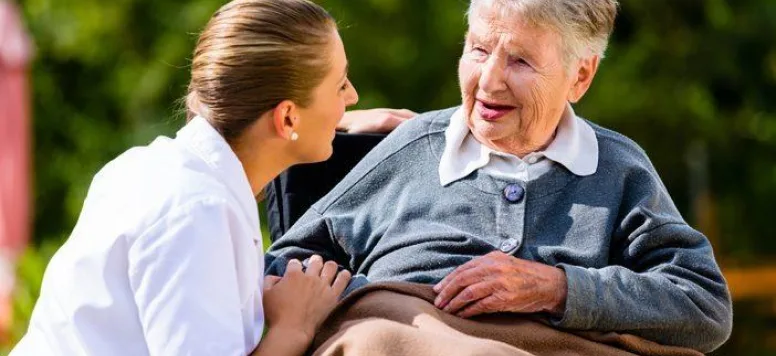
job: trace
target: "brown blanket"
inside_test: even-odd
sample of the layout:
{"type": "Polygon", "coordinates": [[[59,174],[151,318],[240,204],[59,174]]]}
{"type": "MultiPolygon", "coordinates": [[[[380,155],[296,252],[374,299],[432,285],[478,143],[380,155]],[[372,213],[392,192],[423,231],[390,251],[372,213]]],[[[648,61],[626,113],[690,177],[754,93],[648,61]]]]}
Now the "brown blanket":
{"type": "Polygon", "coordinates": [[[550,326],[539,317],[510,314],[485,315],[470,319],[463,319],[440,311],[432,304],[436,295],[429,285],[406,283],[379,283],[360,289],[343,299],[322,327],[311,348],[311,352],[316,355],[558,355],[638,355],[695,356],[703,354],[690,349],[661,345],[635,336],[608,332],[561,331],[550,326]]]}

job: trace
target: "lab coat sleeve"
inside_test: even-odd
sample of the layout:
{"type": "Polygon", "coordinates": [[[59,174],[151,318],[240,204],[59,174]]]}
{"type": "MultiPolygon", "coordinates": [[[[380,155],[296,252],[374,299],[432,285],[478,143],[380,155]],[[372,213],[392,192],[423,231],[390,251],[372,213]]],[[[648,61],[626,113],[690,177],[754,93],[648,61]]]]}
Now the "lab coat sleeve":
{"type": "Polygon", "coordinates": [[[225,201],[204,201],[194,202],[178,208],[156,223],[131,244],[129,255],[129,278],[150,355],[245,355],[251,350],[246,350],[235,260],[234,245],[231,241],[228,206],[225,201]]]}

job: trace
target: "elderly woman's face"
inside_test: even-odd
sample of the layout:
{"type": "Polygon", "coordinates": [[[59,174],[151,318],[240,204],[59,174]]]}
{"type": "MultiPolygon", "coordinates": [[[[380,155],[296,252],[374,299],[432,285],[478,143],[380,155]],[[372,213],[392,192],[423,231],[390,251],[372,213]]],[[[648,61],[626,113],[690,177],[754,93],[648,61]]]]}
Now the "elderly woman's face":
{"type": "Polygon", "coordinates": [[[578,80],[577,74],[571,75],[563,61],[561,37],[556,32],[531,26],[520,22],[518,16],[500,18],[499,12],[486,5],[481,5],[473,11],[462,57],[459,64],[459,78],[462,92],[464,113],[473,134],[482,143],[492,148],[521,156],[544,147],[552,137],[568,101],[576,101],[574,88],[578,80]]]}

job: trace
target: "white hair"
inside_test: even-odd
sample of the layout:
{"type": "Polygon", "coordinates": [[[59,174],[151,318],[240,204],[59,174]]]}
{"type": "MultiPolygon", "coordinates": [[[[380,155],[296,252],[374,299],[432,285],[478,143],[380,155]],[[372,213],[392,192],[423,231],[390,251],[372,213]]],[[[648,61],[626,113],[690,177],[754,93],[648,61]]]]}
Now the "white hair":
{"type": "Polygon", "coordinates": [[[533,25],[550,28],[555,31],[561,36],[563,43],[562,49],[567,63],[575,59],[585,58],[594,55],[603,58],[608,44],[609,37],[613,30],[615,18],[617,14],[618,6],[618,0],[472,0],[467,15],[472,16],[477,7],[487,5],[499,12],[499,16],[503,18],[516,17],[533,25]]]}

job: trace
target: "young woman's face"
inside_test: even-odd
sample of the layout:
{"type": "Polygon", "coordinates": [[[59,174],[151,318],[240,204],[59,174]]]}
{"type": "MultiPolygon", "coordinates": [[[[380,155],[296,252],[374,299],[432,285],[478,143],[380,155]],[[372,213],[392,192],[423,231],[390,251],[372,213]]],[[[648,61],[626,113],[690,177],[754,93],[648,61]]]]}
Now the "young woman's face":
{"type": "Polygon", "coordinates": [[[337,124],[343,116],[346,108],[356,104],[358,100],[358,94],[350,82],[347,75],[348,65],[343,43],[336,29],[332,35],[332,40],[327,52],[332,60],[330,69],[323,81],[313,92],[311,104],[304,108],[299,108],[299,124],[297,132],[299,139],[293,144],[297,148],[301,162],[319,162],[328,159],[333,151],[332,144],[335,134],[337,124]]]}

